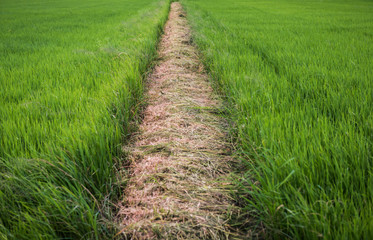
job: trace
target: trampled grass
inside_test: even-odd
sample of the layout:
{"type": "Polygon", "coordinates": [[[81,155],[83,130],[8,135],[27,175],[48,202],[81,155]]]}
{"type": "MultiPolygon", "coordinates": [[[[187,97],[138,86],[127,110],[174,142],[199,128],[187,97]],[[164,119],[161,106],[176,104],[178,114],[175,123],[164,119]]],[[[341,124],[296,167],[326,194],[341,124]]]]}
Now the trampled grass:
{"type": "Polygon", "coordinates": [[[105,220],[110,217],[110,198],[117,194],[115,180],[121,141],[130,131],[130,122],[136,114],[137,105],[141,98],[143,86],[143,75],[156,53],[156,44],[169,9],[169,0],[143,0],[139,1],[121,0],[44,1],[38,0],[1,0],[0,7],[0,239],[89,239],[111,237],[111,230],[105,220]]]}
{"type": "Polygon", "coordinates": [[[329,0],[323,1],[269,0],[265,1],[203,0],[184,0],[194,32],[194,40],[202,52],[205,63],[225,94],[233,110],[231,114],[237,126],[236,132],[241,154],[248,167],[246,175],[241,181],[241,197],[246,197],[246,210],[265,224],[265,231],[274,238],[315,239],[323,236],[328,239],[368,239],[373,237],[373,173],[372,169],[373,117],[373,71],[373,2],[367,1],[329,0]],[[260,184],[251,184],[252,178],[260,184]]]}

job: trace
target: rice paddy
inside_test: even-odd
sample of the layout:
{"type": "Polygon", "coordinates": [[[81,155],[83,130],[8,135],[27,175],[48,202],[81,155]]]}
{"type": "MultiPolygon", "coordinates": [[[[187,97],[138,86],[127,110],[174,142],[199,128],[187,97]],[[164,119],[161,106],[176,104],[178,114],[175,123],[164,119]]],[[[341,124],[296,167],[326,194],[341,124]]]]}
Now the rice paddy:
{"type": "MultiPolygon", "coordinates": [[[[240,160],[240,164],[232,175],[232,195],[243,214],[232,224],[250,236],[275,239],[373,239],[373,112],[373,2],[368,0],[223,0],[182,0],[192,32],[192,42],[198,49],[212,84],[225,101],[232,143],[235,147],[234,156],[240,160]]],[[[157,58],[157,45],[169,12],[171,0],[60,0],[0,0],[0,239],[112,239],[120,229],[115,222],[118,209],[116,202],[122,199],[127,177],[121,176],[128,160],[122,148],[137,128],[144,102],[145,78],[157,58]]]]}
{"type": "Polygon", "coordinates": [[[201,51],[205,64],[209,68],[213,81],[217,82],[232,109],[231,116],[235,124],[233,131],[239,147],[238,151],[247,170],[238,183],[240,187],[240,197],[244,198],[246,211],[265,225],[266,237],[305,239],[325,238],[330,239],[368,239],[373,236],[373,173],[372,169],[373,117],[372,55],[373,49],[373,3],[369,1],[349,1],[339,0],[317,1],[296,1],[290,0],[270,1],[240,1],[184,0],[194,31],[194,40],[201,51]]]}
{"type": "Polygon", "coordinates": [[[0,239],[101,239],[112,234],[110,223],[112,205],[110,201],[118,194],[117,171],[121,157],[120,146],[131,130],[131,121],[135,118],[138,105],[142,98],[143,76],[156,53],[156,45],[169,9],[169,2],[146,0],[139,1],[119,0],[100,1],[92,0],[74,1],[2,0],[0,6],[0,165],[0,239]]]}

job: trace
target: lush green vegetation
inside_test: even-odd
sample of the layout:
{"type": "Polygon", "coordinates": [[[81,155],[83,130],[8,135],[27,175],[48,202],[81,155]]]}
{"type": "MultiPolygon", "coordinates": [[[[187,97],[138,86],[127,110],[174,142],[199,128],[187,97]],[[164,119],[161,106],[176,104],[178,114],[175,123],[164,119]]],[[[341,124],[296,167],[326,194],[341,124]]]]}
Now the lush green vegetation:
{"type": "Polygon", "coordinates": [[[110,218],[110,200],[118,191],[114,190],[121,141],[130,131],[130,122],[136,111],[143,90],[142,76],[155,55],[156,45],[169,8],[169,0],[143,0],[139,1],[123,0],[84,0],[80,1],[66,0],[0,0],[0,173],[0,239],[88,239],[112,237],[110,227],[104,220],[110,218]]]}
{"type": "Polygon", "coordinates": [[[231,114],[236,123],[236,133],[243,157],[248,166],[246,175],[240,183],[242,192],[246,198],[246,210],[265,224],[266,232],[276,238],[314,239],[323,236],[329,239],[368,239],[373,237],[373,113],[373,60],[373,1],[325,0],[268,0],[264,1],[250,0],[243,1],[229,0],[183,0],[195,33],[194,38],[214,79],[218,82],[233,110],[231,114]],[[250,183],[259,180],[259,185],[250,183]]]}

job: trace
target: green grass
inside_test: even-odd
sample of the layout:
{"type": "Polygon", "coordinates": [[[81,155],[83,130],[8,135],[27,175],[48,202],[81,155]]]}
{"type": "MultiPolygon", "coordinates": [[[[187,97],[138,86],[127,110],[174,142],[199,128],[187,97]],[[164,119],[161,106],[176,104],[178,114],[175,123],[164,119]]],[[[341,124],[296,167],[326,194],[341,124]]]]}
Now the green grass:
{"type": "Polygon", "coordinates": [[[245,199],[245,208],[250,217],[264,223],[267,236],[272,238],[315,239],[322,237],[329,239],[368,239],[373,237],[373,87],[373,1],[327,0],[323,1],[295,0],[238,1],[232,0],[184,0],[194,32],[194,40],[202,52],[203,59],[212,76],[226,96],[232,110],[231,115],[236,124],[235,134],[240,148],[238,152],[247,166],[247,171],[239,182],[241,198],[245,199]]]}
{"type": "Polygon", "coordinates": [[[156,45],[169,8],[169,0],[105,0],[60,1],[22,0],[0,0],[0,172],[0,239],[96,239],[111,238],[115,229],[112,225],[111,200],[115,199],[120,189],[116,180],[116,169],[120,164],[120,146],[131,130],[131,121],[136,114],[143,90],[143,75],[156,53],[156,45]]]}

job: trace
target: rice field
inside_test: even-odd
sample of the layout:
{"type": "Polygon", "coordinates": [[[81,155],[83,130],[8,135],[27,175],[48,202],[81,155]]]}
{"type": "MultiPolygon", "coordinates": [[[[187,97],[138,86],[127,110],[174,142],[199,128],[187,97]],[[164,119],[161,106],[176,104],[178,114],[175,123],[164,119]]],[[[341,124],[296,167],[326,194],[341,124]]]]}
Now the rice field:
{"type": "MultiPolygon", "coordinates": [[[[234,186],[232,193],[244,214],[233,224],[244,230],[272,239],[373,239],[373,233],[373,30],[373,2],[368,0],[181,0],[193,31],[193,39],[216,90],[226,100],[227,114],[232,124],[230,131],[240,165],[232,175],[234,186]]],[[[146,75],[156,58],[158,42],[168,15],[171,0],[59,0],[0,0],[0,239],[112,239],[119,229],[115,222],[117,203],[126,184],[121,174],[127,158],[122,148],[137,126],[146,97],[143,93],[146,75]]]]}
{"type": "Polygon", "coordinates": [[[257,226],[250,224],[249,229],[264,229],[267,238],[314,239],[320,238],[333,239],[369,239],[373,237],[373,172],[372,168],[373,118],[373,71],[373,1],[324,0],[269,0],[263,1],[249,0],[245,1],[221,0],[182,0],[194,31],[194,41],[199,48],[213,80],[226,98],[235,126],[232,130],[238,145],[237,153],[246,167],[246,172],[236,178],[239,194],[249,218],[256,219],[257,226]]]}
{"type": "Polygon", "coordinates": [[[73,1],[69,0],[0,0],[0,190],[0,239],[97,239],[112,238],[115,228],[112,222],[112,203],[120,189],[117,170],[123,157],[120,147],[131,131],[142,96],[144,75],[155,56],[157,43],[169,10],[169,2],[165,0],[108,0],[104,1],[92,0],[73,1]]]}

